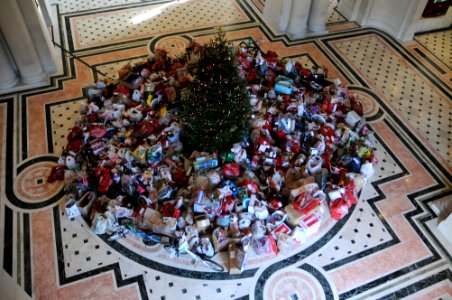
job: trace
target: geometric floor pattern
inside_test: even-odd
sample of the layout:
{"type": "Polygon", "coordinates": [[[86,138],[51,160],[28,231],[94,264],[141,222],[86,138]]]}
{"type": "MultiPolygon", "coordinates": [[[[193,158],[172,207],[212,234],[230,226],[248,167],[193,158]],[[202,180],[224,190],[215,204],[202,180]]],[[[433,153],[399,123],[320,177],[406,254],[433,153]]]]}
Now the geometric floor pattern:
{"type": "Polygon", "coordinates": [[[450,52],[451,29],[418,35],[412,42],[402,45],[380,30],[359,27],[346,21],[334,8],[338,1],[330,1],[329,34],[295,40],[283,34],[277,34],[266,24],[261,12],[266,1],[254,0],[188,0],[183,1],[137,0],[51,0],[51,6],[59,43],[89,64],[91,68],[67,55],[61,55],[61,73],[52,78],[48,86],[0,96],[0,285],[1,299],[324,299],[452,299],[452,247],[436,229],[438,218],[431,204],[437,200],[452,201],[452,173],[451,132],[452,122],[450,52]],[[65,145],[67,133],[77,119],[82,87],[96,80],[99,72],[114,76],[118,66],[147,57],[151,45],[179,48],[187,35],[202,43],[209,40],[218,25],[222,25],[228,39],[235,43],[250,38],[262,41],[261,48],[302,63],[327,67],[331,77],[339,77],[363,102],[367,122],[376,135],[376,153],[379,163],[374,176],[361,193],[359,203],[347,217],[339,222],[330,221],[321,226],[321,235],[288,253],[274,257],[252,257],[245,271],[240,275],[207,272],[189,267],[184,260],[170,260],[156,247],[145,246],[132,238],[112,244],[95,235],[81,218],[69,219],[63,210],[64,194],[62,183],[47,184],[46,179],[65,145]]]}

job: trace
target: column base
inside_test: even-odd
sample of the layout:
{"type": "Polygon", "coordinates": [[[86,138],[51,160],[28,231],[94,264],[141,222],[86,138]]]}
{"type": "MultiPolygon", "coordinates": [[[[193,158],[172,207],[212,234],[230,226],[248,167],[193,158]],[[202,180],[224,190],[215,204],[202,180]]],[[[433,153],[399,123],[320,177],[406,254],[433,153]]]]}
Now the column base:
{"type": "Polygon", "coordinates": [[[17,76],[15,79],[14,77],[11,81],[7,82],[0,82],[0,91],[5,90],[9,88],[11,88],[15,86],[19,81],[19,79],[17,76]]]}
{"type": "Polygon", "coordinates": [[[321,35],[327,34],[330,32],[327,30],[325,30],[321,32],[313,32],[308,30],[301,34],[295,34],[287,33],[288,36],[292,39],[296,39],[307,38],[316,36],[321,35]]]}
{"type": "Polygon", "coordinates": [[[322,33],[326,32],[326,26],[316,26],[318,27],[312,26],[308,26],[308,31],[314,33],[322,33]]]}
{"type": "Polygon", "coordinates": [[[30,89],[48,86],[50,84],[50,80],[47,76],[44,81],[36,83],[31,84],[27,84],[23,82],[19,81],[13,86],[6,88],[0,88],[0,95],[22,91],[24,91],[30,89]]]}
{"type": "Polygon", "coordinates": [[[320,31],[318,31],[308,30],[307,35],[311,37],[311,36],[315,36],[327,34],[329,33],[329,30],[325,29],[324,29],[320,31]]]}
{"type": "Polygon", "coordinates": [[[292,39],[298,39],[306,37],[307,33],[307,31],[306,31],[302,33],[297,33],[295,34],[291,33],[287,33],[288,36],[292,39]]]}
{"type": "Polygon", "coordinates": [[[42,72],[40,73],[32,76],[26,75],[24,76],[23,72],[20,77],[22,82],[27,85],[39,84],[40,83],[46,81],[48,77],[47,76],[44,72],[42,72]]]}

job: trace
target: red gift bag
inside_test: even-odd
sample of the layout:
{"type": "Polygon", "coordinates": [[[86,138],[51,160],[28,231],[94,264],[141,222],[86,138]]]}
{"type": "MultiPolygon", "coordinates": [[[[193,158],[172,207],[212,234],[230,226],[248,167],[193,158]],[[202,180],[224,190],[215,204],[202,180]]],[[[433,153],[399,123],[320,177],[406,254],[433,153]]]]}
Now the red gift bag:
{"type": "Polygon", "coordinates": [[[347,202],[342,197],[338,199],[330,202],[330,209],[331,217],[336,220],[340,220],[348,214],[349,210],[349,206],[347,202]]]}

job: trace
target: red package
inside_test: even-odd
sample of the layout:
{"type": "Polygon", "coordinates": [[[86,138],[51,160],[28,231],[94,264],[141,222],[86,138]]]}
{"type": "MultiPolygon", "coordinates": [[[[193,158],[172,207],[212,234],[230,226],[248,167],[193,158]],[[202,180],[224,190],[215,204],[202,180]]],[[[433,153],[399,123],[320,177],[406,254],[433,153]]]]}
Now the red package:
{"type": "Polygon", "coordinates": [[[247,59],[243,57],[240,57],[239,60],[242,66],[245,70],[248,70],[251,66],[247,59]]]}
{"type": "Polygon", "coordinates": [[[58,165],[53,167],[52,166],[51,173],[47,180],[48,183],[52,183],[58,180],[64,180],[64,176],[65,170],[64,166],[58,165]]]}
{"type": "Polygon", "coordinates": [[[258,239],[252,239],[252,245],[254,249],[257,254],[269,254],[273,253],[276,254],[278,250],[276,242],[272,235],[268,235],[258,239]]]}
{"type": "Polygon", "coordinates": [[[75,128],[74,126],[69,134],[68,134],[67,139],[70,143],[71,142],[78,140],[83,139],[83,133],[81,129],[77,126],[75,126],[75,128]]]}
{"type": "Polygon", "coordinates": [[[146,138],[147,137],[153,133],[155,128],[154,127],[150,122],[146,121],[144,121],[138,129],[137,131],[138,137],[142,138],[146,138]]]}
{"type": "Polygon", "coordinates": [[[259,189],[258,183],[254,181],[249,179],[247,179],[243,181],[243,182],[240,186],[246,187],[250,192],[254,194],[258,193],[259,189]]]}
{"type": "Polygon", "coordinates": [[[363,107],[362,103],[355,98],[356,97],[351,96],[350,99],[351,106],[352,110],[356,112],[359,116],[362,116],[363,114],[363,107]]]}
{"type": "Polygon", "coordinates": [[[304,192],[299,196],[293,204],[294,209],[295,209],[302,214],[306,215],[316,208],[321,202],[319,199],[315,198],[310,194],[306,192],[304,192]]]}
{"type": "Polygon", "coordinates": [[[182,186],[186,185],[188,181],[188,178],[185,173],[185,169],[181,168],[177,168],[172,171],[172,178],[173,180],[177,185],[182,186]]]}
{"type": "Polygon", "coordinates": [[[279,232],[285,234],[290,234],[292,230],[291,230],[289,226],[284,223],[280,224],[277,228],[273,230],[273,234],[274,232],[275,234],[279,232]]]}
{"type": "Polygon", "coordinates": [[[224,165],[222,169],[223,172],[226,177],[235,178],[239,176],[240,176],[240,168],[238,164],[236,163],[228,163],[224,165]]]}
{"type": "Polygon", "coordinates": [[[349,210],[349,206],[347,202],[342,198],[330,202],[330,209],[331,217],[336,220],[340,220],[348,214],[349,210]]]}
{"type": "Polygon", "coordinates": [[[181,216],[181,212],[180,209],[176,208],[172,203],[167,201],[163,204],[162,211],[161,210],[162,215],[166,217],[178,218],[181,216]]]}
{"type": "Polygon", "coordinates": [[[106,168],[98,168],[95,173],[96,177],[99,177],[99,181],[98,190],[100,193],[104,193],[107,192],[111,184],[112,180],[111,181],[110,169],[106,168]]]}
{"type": "Polygon", "coordinates": [[[94,126],[90,128],[89,132],[90,136],[97,139],[101,139],[106,133],[107,132],[105,128],[97,126],[94,126]]]}
{"type": "Polygon", "coordinates": [[[348,180],[344,188],[345,188],[345,192],[343,197],[344,197],[346,201],[349,206],[356,205],[358,201],[358,198],[355,189],[355,185],[353,181],[352,180],[348,180]]]}

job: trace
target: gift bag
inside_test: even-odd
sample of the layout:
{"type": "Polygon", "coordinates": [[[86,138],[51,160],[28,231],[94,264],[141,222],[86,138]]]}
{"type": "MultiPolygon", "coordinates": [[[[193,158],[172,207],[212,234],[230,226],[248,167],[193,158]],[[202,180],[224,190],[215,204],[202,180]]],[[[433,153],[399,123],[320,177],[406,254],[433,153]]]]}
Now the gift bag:
{"type": "Polygon", "coordinates": [[[74,218],[78,216],[80,216],[80,212],[78,208],[77,207],[77,203],[73,198],[69,197],[67,203],[66,201],[65,210],[68,217],[69,218],[74,218]]]}
{"type": "Polygon", "coordinates": [[[135,89],[132,95],[132,100],[136,102],[140,102],[141,98],[141,94],[139,90],[137,89],[135,89]]]}
{"type": "Polygon", "coordinates": [[[96,234],[100,235],[106,233],[108,227],[109,228],[111,226],[111,222],[110,219],[105,216],[101,214],[97,213],[94,218],[93,221],[91,228],[94,232],[96,234]]]}
{"type": "Polygon", "coordinates": [[[339,199],[330,202],[330,209],[331,217],[336,220],[340,220],[348,214],[349,210],[349,206],[347,202],[342,198],[337,198],[339,199]]]}
{"type": "Polygon", "coordinates": [[[277,244],[273,237],[270,234],[259,239],[252,239],[251,243],[256,253],[261,255],[264,254],[276,254],[278,250],[277,244]]]}

